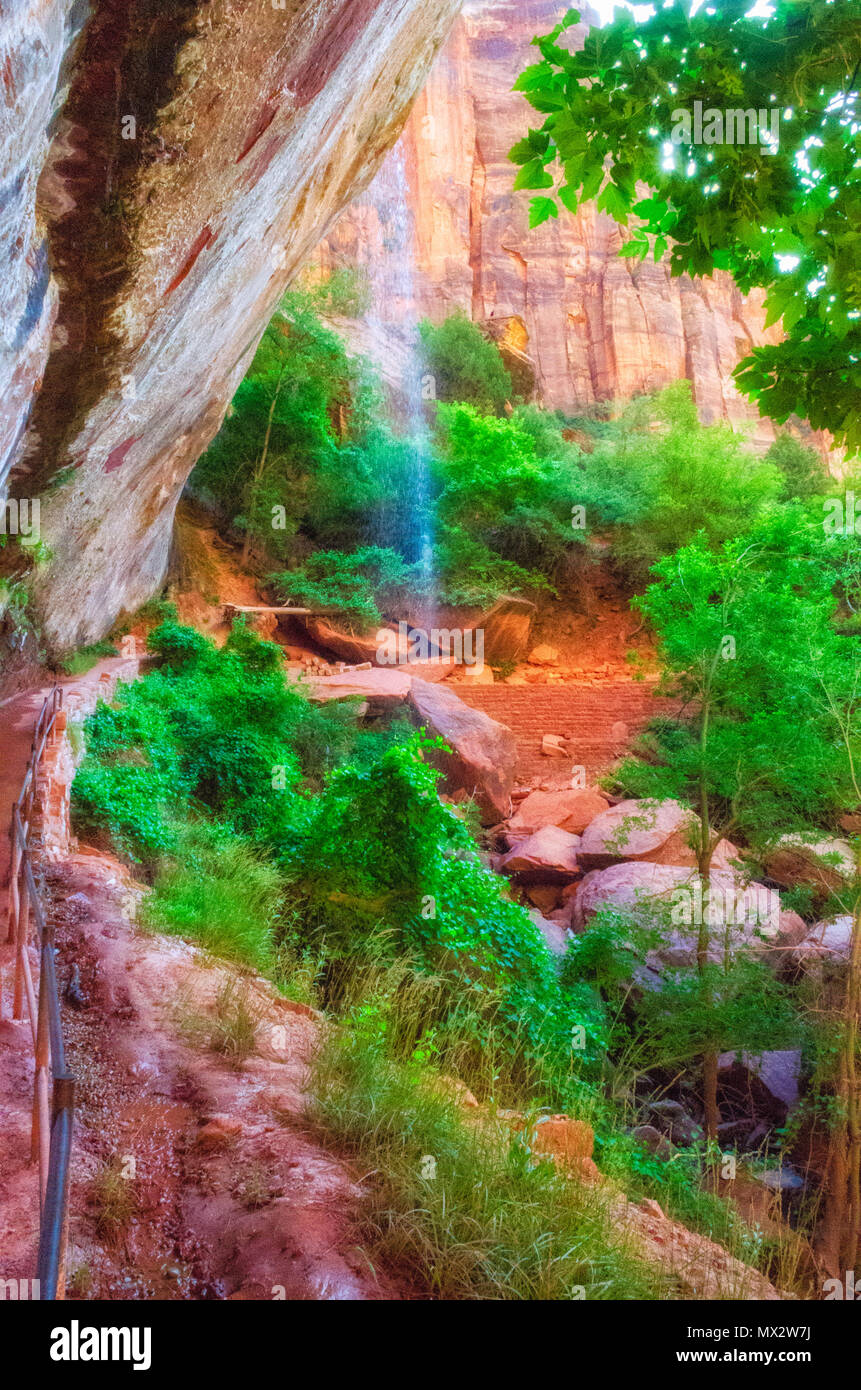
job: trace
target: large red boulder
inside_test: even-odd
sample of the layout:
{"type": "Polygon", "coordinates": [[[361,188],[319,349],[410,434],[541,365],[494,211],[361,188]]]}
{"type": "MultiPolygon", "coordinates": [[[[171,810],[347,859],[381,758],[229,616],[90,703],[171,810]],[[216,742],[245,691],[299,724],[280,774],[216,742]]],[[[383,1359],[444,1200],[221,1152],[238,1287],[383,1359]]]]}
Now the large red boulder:
{"type": "Polygon", "coordinates": [[[515,814],[508,823],[508,830],[513,838],[531,835],[546,826],[555,826],[574,835],[581,835],[595,818],[608,809],[608,802],[600,793],[592,789],[563,789],[547,791],[532,791],[520,804],[515,814]]]}
{"type": "Polygon", "coordinates": [[[444,773],[444,790],[450,794],[462,790],[474,799],[485,824],[494,824],[504,819],[510,810],[510,797],[514,784],[517,753],[515,736],[509,728],[463,702],[449,685],[437,685],[412,677],[409,699],[416,720],[429,734],[441,736],[451,751],[426,750],[425,759],[444,773]]]}
{"type": "Polygon", "coordinates": [[[549,881],[570,881],[579,871],[577,856],[579,837],[550,824],[542,828],[512,848],[499,862],[500,871],[507,874],[516,874],[526,882],[529,877],[549,881]]]}

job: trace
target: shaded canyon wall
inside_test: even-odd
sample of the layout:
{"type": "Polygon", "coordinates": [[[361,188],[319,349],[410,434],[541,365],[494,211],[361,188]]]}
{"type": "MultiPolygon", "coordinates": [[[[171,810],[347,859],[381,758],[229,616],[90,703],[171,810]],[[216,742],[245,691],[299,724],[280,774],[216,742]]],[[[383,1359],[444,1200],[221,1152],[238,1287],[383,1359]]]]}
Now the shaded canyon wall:
{"type": "Polygon", "coordinates": [[[216,432],[279,296],[337,215],[366,184],[397,137],[460,5],[460,0],[93,0],[4,0],[0,10],[0,239],[3,269],[0,357],[0,480],[14,496],[42,499],[42,537],[50,554],[34,577],[34,593],[47,642],[54,650],[93,640],[155,592],[166,571],[175,506],[191,467],[216,432]]]}

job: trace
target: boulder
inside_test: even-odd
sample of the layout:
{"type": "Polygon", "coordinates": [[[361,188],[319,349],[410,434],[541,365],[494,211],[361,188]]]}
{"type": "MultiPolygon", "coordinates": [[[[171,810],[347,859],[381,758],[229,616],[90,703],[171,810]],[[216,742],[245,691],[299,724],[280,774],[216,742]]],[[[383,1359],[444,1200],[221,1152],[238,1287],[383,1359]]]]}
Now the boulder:
{"type": "Polygon", "coordinates": [[[772,1110],[771,1118],[782,1123],[788,1112],[797,1105],[799,1098],[799,1086],[801,1071],[801,1049],[764,1051],[757,1055],[744,1052],[739,1054],[731,1052],[721,1054],[718,1060],[719,1079],[725,1084],[729,1083],[751,1094],[757,1106],[757,1111],[772,1110]],[[777,1114],[766,1098],[771,1098],[779,1108],[777,1114]],[[768,1096],[762,1096],[763,1090],[768,1096]]]}
{"type": "Polygon", "coordinates": [[[579,837],[554,826],[546,826],[517,845],[501,858],[499,865],[500,871],[507,874],[531,875],[533,879],[555,882],[569,880],[579,873],[577,851],[580,842],[579,837]]]}
{"type": "Polygon", "coordinates": [[[816,841],[803,841],[796,837],[784,836],[766,856],[764,866],[767,876],[786,889],[805,885],[813,890],[815,903],[821,907],[831,895],[845,889],[847,879],[854,873],[854,862],[850,845],[845,840],[823,839],[816,841]]]}
{"type": "Polygon", "coordinates": [[[347,671],[313,679],[308,682],[309,697],[319,703],[355,698],[367,702],[368,714],[375,715],[390,712],[407,701],[411,688],[412,678],[404,668],[394,667],[347,671]]]}
{"type": "Polygon", "coordinates": [[[514,596],[504,595],[497,600],[489,611],[479,619],[476,628],[484,633],[484,660],[491,665],[499,665],[520,660],[527,649],[531,624],[536,612],[536,606],[528,600],[514,596]]]}
{"type": "MultiPolygon", "coordinates": [[[[488,665],[481,666],[464,666],[457,668],[456,680],[472,686],[481,685],[491,685],[495,684],[492,668],[488,665]]],[[[424,677],[424,672],[419,673],[424,677]]]]}
{"type": "Polygon", "coordinates": [[[540,644],[533,649],[529,654],[527,659],[529,664],[540,666],[551,666],[557,664],[559,656],[558,650],[547,644],[540,644]]]}
{"type": "Polygon", "coordinates": [[[848,963],[852,942],[853,918],[849,915],[843,915],[817,923],[789,953],[790,963],[808,973],[815,974],[820,972],[824,966],[840,967],[848,963]]]}
{"type": "Polygon", "coordinates": [[[569,757],[569,752],[565,738],[561,735],[547,734],[542,736],[541,752],[544,756],[565,758],[569,757]]]}
{"type": "Polygon", "coordinates": [[[642,1146],[663,1162],[669,1161],[675,1153],[675,1147],[671,1141],[656,1128],[648,1123],[635,1127],[631,1132],[631,1136],[642,1146]]]}
{"type": "Polygon", "coordinates": [[[450,793],[462,789],[474,799],[485,824],[495,824],[509,813],[511,792],[514,785],[517,754],[515,737],[509,728],[465,704],[450,686],[434,684],[412,677],[409,701],[417,720],[430,734],[442,737],[451,751],[426,750],[425,759],[444,773],[444,789],[450,793]]]}
{"type": "Polygon", "coordinates": [[[561,892],[560,886],[556,884],[537,883],[526,888],[526,896],[531,904],[541,912],[548,915],[558,908],[561,892]]]}
{"type": "Polygon", "coordinates": [[[532,791],[520,804],[515,814],[508,823],[508,830],[513,837],[528,836],[548,825],[556,826],[575,835],[581,835],[595,818],[608,808],[608,801],[595,790],[560,789],[552,791],[532,791]]]}
{"type": "Polygon", "coordinates": [[[711,925],[709,958],[718,964],[723,958],[725,932],[729,930],[731,946],[762,952],[782,945],[778,892],[757,884],[747,884],[739,876],[725,870],[713,870],[707,895],[703,893],[698,875],[691,868],[634,861],[587,873],[576,891],[573,920],[574,930],[582,930],[600,908],[615,908],[647,924],[656,923],[662,927],[662,944],[646,953],[646,966],[654,972],[687,968],[695,965],[698,922],[704,918],[711,925]]]}
{"type": "Polygon", "coordinates": [[[561,958],[566,954],[570,938],[570,934],[562,924],[547,918],[537,909],[529,909],[529,915],[539,930],[549,951],[553,956],[561,958]]]}
{"type": "Polygon", "coordinates": [[[665,1100],[651,1103],[648,1108],[651,1115],[655,1117],[658,1127],[673,1144],[683,1147],[689,1147],[699,1141],[703,1136],[703,1129],[693,1119],[679,1102],[674,1100],[665,1100]]]}
{"type": "Polygon", "coordinates": [[[584,869],[602,869],[621,862],[642,860],[654,863],[682,865],[695,864],[696,860],[688,842],[695,820],[692,812],[676,801],[625,800],[599,814],[584,832],[581,847],[581,861],[584,869]]]}
{"type": "Polygon", "coordinates": [[[546,1154],[563,1161],[593,1158],[594,1132],[589,1124],[566,1115],[553,1115],[541,1118],[529,1128],[527,1136],[531,1149],[536,1153],[546,1154]]]}

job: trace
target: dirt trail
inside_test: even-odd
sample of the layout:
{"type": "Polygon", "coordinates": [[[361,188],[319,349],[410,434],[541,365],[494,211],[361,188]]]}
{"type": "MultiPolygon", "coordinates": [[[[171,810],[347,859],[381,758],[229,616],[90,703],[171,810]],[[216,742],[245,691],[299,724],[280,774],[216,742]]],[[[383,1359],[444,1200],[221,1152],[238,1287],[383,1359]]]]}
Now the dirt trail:
{"type": "Polygon", "coordinates": [[[303,1124],[303,1086],[319,1027],[311,1009],[282,999],[261,976],[243,976],[182,940],[136,931],[126,918],[138,891],[122,866],[108,856],[82,851],[48,873],[64,982],[68,983],[72,961],[78,968],[64,1018],[70,1062],[79,1079],[79,1106],[71,1190],[69,1296],[89,1298],[362,1300],[398,1297],[397,1289],[373,1276],[349,1242],[349,1222],[361,1189],[344,1165],[313,1141],[303,1124]],[[224,1013],[224,990],[245,998],[256,1020],[254,1052],[238,1066],[206,1045],[216,1022],[224,1013]]]}

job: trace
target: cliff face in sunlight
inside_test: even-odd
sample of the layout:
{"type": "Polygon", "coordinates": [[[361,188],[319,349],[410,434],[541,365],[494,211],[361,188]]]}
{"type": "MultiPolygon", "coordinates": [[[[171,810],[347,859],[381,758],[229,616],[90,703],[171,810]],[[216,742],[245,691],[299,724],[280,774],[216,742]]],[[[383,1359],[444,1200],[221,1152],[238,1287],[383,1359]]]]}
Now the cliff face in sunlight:
{"type": "Polygon", "coordinates": [[[339,212],[366,185],[395,139],[461,4],[456,0],[96,0],[15,0],[0,7],[0,241],[3,247],[0,362],[0,483],[17,496],[42,498],[42,537],[52,555],[35,579],[36,598],[49,645],[61,647],[92,640],[152,594],[166,571],[174,508],[190,469],[216,431],[280,294],[339,212]]]}
{"type": "MultiPolygon", "coordinates": [[[[530,39],[551,29],[564,8],[557,0],[468,0],[413,112],[402,139],[414,219],[417,313],[439,320],[458,307],[532,358],[540,397],[547,406],[575,414],[596,401],[650,392],[684,376],[691,380],[703,421],[750,422],[757,442],[770,442],[774,431],[736,391],[730,376],[739,358],[765,339],[758,301],[744,299],[727,275],[708,280],[672,279],[666,265],[618,259],[621,232],[613,220],[589,207],[573,217],[567,214],[533,231],[528,226],[529,193],[511,194],[516,169],[507,158],[510,147],[542,119],[512,87],[519,72],[537,56],[530,39]]],[[[381,252],[371,208],[345,213],[323,251],[323,261],[367,261],[381,252]]]]}

